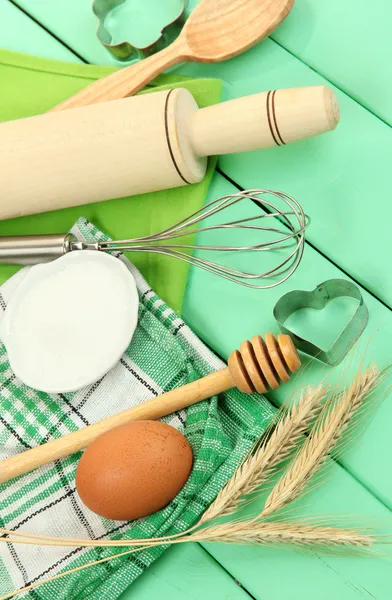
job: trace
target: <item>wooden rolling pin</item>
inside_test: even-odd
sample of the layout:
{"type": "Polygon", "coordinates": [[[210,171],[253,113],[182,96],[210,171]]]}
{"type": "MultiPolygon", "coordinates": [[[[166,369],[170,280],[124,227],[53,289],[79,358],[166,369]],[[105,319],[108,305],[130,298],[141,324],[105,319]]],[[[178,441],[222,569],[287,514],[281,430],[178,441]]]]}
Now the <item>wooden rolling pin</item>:
{"type": "Polygon", "coordinates": [[[301,365],[298,353],[290,337],[283,334],[276,337],[270,333],[265,335],[265,343],[260,336],[253,337],[252,342],[246,341],[241,344],[240,351],[235,350],[229,358],[228,367],[131,408],[74,432],[0,462],[0,484],[55,460],[60,459],[85,448],[98,437],[110,429],[129,422],[146,419],[157,419],[223,392],[234,387],[245,393],[264,393],[270,388],[275,389],[280,386],[280,381],[287,382],[290,377],[290,372],[296,372],[301,365]]]}
{"type": "Polygon", "coordinates": [[[282,145],[323,133],[335,128],[339,119],[339,110],[335,96],[329,88],[321,86],[265,92],[199,109],[192,95],[186,89],[174,89],[11,121],[0,124],[0,220],[120,197],[176,187],[201,181],[205,174],[208,156],[246,151],[282,145]]]}

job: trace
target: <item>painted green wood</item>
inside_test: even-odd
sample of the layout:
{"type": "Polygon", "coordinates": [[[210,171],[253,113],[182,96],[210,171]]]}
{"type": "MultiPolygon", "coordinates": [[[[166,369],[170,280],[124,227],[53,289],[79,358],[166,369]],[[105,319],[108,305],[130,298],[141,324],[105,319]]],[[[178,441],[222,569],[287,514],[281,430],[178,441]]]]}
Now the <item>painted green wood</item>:
{"type": "MultiPolygon", "coordinates": [[[[167,551],[164,556],[151,566],[146,573],[129,588],[122,596],[122,600],[127,600],[132,592],[132,599],[143,600],[158,596],[172,600],[187,598],[192,598],[196,600],[214,600],[221,597],[230,600],[245,600],[249,597],[245,590],[241,589],[227,573],[198,544],[190,544],[185,547],[181,546],[167,551]]],[[[78,58],[74,55],[17,8],[5,0],[0,0],[0,46],[20,52],[29,52],[36,55],[76,62],[80,62],[78,58]],[[19,35],[14,34],[19,31],[19,35]]]]}
{"type": "MultiPolygon", "coordinates": [[[[221,158],[220,166],[232,179],[244,187],[264,186],[282,189],[297,196],[313,219],[312,227],[309,231],[309,240],[329,258],[392,308],[392,279],[389,273],[391,203],[387,191],[387,176],[392,158],[392,133],[388,127],[343,93],[338,93],[342,109],[341,122],[336,131],[328,135],[281,148],[221,158]],[[385,217],[377,220],[374,215],[375,209],[369,200],[377,198],[377,211],[385,217]]],[[[212,65],[185,64],[177,72],[190,75],[219,77],[225,80],[227,97],[236,97],[272,88],[326,84],[324,79],[270,39],[234,60],[212,65]]],[[[56,5],[40,0],[17,0],[28,10],[43,22],[77,51],[93,62],[104,60],[103,52],[95,38],[93,19],[89,0],[57,0],[56,5]]]]}
{"type": "MultiPolygon", "coordinates": [[[[371,11],[367,0],[330,0],[324,3],[317,0],[295,0],[294,6],[289,16],[270,37],[287,50],[328,80],[388,123],[392,125],[392,78],[385,76],[385,65],[388,57],[392,56],[392,42],[390,34],[390,25],[392,21],[392,3],[388,0],[379,0],[371,4],[371,11]],[[375,31],[377,38],[372,40],[375,31]]],[[[187,15],[198,4],[200,0],[188,0],[187,15]]]]}
{"type": "Polygon", "coordinates": [[[323,2],[316,0],[296,0],[292,12],[282,25],[270,36],[288,50],[381,118],[392,125],[392,78],[387,76],[392,49],[392,42],[390,31],[392,20],[392,3],[388,0],[380,0],[370,3],[366,0],[330,0],[323,2]]]}
{"type": "MultiPolygon", "coordinates": [[[[235,285],[198,269],[192,269],[189,277],[183,313],[186,320],[197,334],[222,357],[226,359],[234,348],[238,348],[240,343],[254,335],[277,330],[272,313],[273,306],[284,293],[293,289],[313,289],[321,282],[331,278],[346,277],[343,273],[308,245],[301,266],[292,278],[282,285],[271,289],[258,291],[235,285]]],[[[392,393],[374,411],[373,418],[361,435],[361,443],[356,445],[341,459],[343,466],[392,509],[392,477],[385,477],[385,465],[392,464],[392,445],[390,431],[392,419],[392,393]]],[[[392,362],[392,349],[390,343],[392,336],[392,312],[370,294],[363,292],[370,314],[369,324],[362,340],[362,351],[372,337],[367,354],[369,360],[376,360],[381,368],[392,362]]],[[[303,373],[299,372],[291,384],[287,384],[269,396],[278,404],[288,397],[295,387],[320,381],[327,373],[332,377],[338,377],[346,366],[331,368],[318,361],[314,361],[311,370],[305,368],[303,373]]],[[[339,317],[343,305],[331,303],[326,313],[311,311],[312,319],[309,326],[317,332],[317,339],[322,343],[327,342],[322,337],[322,329],[338,334],[344,324],[339,317]]],[[[254,272],[267,270],[275,259],[273,253],[241,256],[230,255],[230,263],[237,268],[246,268],[254,272]]],[[[216,174],[209,192],[209,200],[236,191],[235,187],[216,174]]],[[[231,214],[227,214],[230,221],[246,214],[257,215],[259,210],[251,202],[246,201],[236,205],[231,214]]],[[[234,242],[246,244],[250,241],[237,235],[234,242]]],[[[344,307],[347,318],[353,305],[344,307]]],[[[219,235],[216,231],[214,238],[219,241],[219,235]]],[[[203,243],[202,233],[198,243],[203,243]]],[[[225,231],[225,240],[227,244],[228,237],[225,231]]]]}
{"type": "Polygon", "coordinates": [[[40,56],[61,60],[73,62],[80,62],[80,60],[71,52],[57,41],[41,27],[24,14],[8,0],[0,0],[0,47],[15,51],[29,53],[34,53],[40,56]]]}
{"type": "MultiPolygon", "coordinates": [[[[378,65],[382,65],[386,58],[392,55],[392,45],[389,30],[392,19],[392,3],[387,0],[379,0],[373,3],[370,12],[367,0],[331,0],[327,3],[316,0],[297,0],[290,15],[271,37],[290,52],[372,111],[388,122],[392,123],[392,81],[378,65]],[[368,43],[373,31],[377,31],[377,42],[368,43]]],[[[89,62],[95,62],[101,64],[114,64],[114,60],[101,48],[95,36],[96,20],[91,11],[91,0],[45,0],[13,0],[41,22],[73,48],[89,62]]],[[[187,0],[187,14],[198,4],[198,0],[187,0]]]]}
{"type": "Polygon", "coordinates": [[[92,0],[11,0],[63,41],[87,62],[103,65],[114,65],[118,64],[107,50],[101,45],[96,36],[98,21],[92,11],[92,0]]]}
{"type": "MultiPolygon", "coordinates": [[[[391,565],[384,559],[375,561],[367,559],[328,559],[316,557],[306,557],[289,552],[285,553],[251,549],[227,547],[209,545],[208,550],[258,598],[300,598],[305,599],[338,597],[345,600],[373,595],[379,599],[390,598],[391,592],[389,571],[391,565]]],[[[192,292],[192,314],[194,325],[205,338],[213,338],[219,328],[222,336],[221,342],[232,348],[233,331],[238,342],[244,337],[233,324],[233,315],[239,315],[238,306],[244,306],[244,320],[248,327],[250,335],[254,333],[254,325],[264,328],[260,322],[260,315],[269,313],[272,305],[271,300],[263,297],[266,292],[261,292],[260,305],[253,296],[243,296],[237,288],[228,287],[224,315],[220,304],[219,311],[214,298],[218,289],[211,280],[199,280],[200,272],[192,272],[190,286],[199,285],[198,281],[205,286],[202,294],[200,287],[198,297],[192,292]],[[209,305],[206,304],[206,290],[209,290],[209,305]],[[210,318],[209,311],[215,318],[210,318]]],[[[329,493],[324,485],[319,491],[326,500],[325,507],[313,498],[312,505],[313,509],[321,512],[362,513],[386,518],[387,513],[380,504],[337,465],[339,476],[337,480],[335,474],[328,487],[329,493]]],[[[145,595],[149,597],[148,571],[139,582],[140,586],[145,583],[145,595]]],[[[218,182],[219,187],[215,184],[212,190],[213,197],[222,193],[225,186],[218,182]]],[[[319,275],[326,271],[328,263],[320,260],[324,266],[319,269],[319,275]]],[[[196,590],[194,597],[202,597],[196,590]]],[[[218,591],[216,597],[223,597],[218,591]]],[[[132,586],[131,593],[136,589],[132,586]]]]}
{"type": "Polygon", "coordinates": [[[140,577],[120,596],[119,600],[149,600],[161,598],[167,600],[251,600],[251,598],[217,562],[198,544],[184,544],[169,549],[140,577]]]}
{"type": "MultiPolygon", "coordinates": [[[[382,547],[379,550],[382,556],[374,557],[343,556],[270,548],[238,547],[210,543],[203,545],[225,569],[243,585],[256,600],[389,600],[392,596],[392,562],[389,551],[382,547]]],[[[357,515],[349,523],[367,523],[372,527],[376,521],[390,531],[391,513],[341,468],[334,464],[326,470],[324,482],[314,491],[300,501],[305,507],[299,513],[315,518],[321,515],[328,516],[332,522],[335,515],[337,524],[342,524],[337,515],[357,515]]]]}
{"type": "MultiPolygon", "coordinates": [[[[389,127],[345,94],[338,92],[341,109],[341,122],[334,132],[287,146],[254,152],[220,157],[220,169],[244,188],[264,187],[284,190],[298,199],[313,220],[308,233],[308,240],[330,259],[392,308],[392,280],[390,273],[392,205],[390,201],[388,176],[392,159],[392,132],[389,127]]],[[[224,80],[226,96],[232,98],[270,89],[326,84],[324,79],[269,39],[241,56],[221,64],[207,65],[186,64],[179,69],[182,74],[219,77],[224,80]]]]}
{"type": "MultiPolygon", "coordinates": [[[[280,600],[285,597],[294,600],[326,600],[332,598],[351,600],[365,597],[389,600],[392,593],[391,558],[353,558],[306,554],[286,551],[208,544],[204,546],[257,599],[280,600]]],[[[286,284],[270,290],[258,291],[240,287],[195,268],[191,269],[184,305],[184,317],[193,329],[212,349],[225,358],[244,340],[267,331],[278,331],[272,316],[272,306],[282,294],[292,289],[311,289],[325,279],[342,276],[339,270],[308,246],[300,269],[286,284]]],[[[359,441],[341,460],[342,465],[330,461],[323,483],[303,500],[302,514],[332,517],[343,514],[351,525],[350,515],[355,515],[354,522],[378,526],[389,533],[392,516],[390,511],[391,483],[385,467],[391,463],[390,425],[392,418],[392,403],[390,395],[381,405],[376,407],[370,425],[367,420],[358,432],[359,441]],[[368,488],[390,505],[385,505],[369,492],[368,488]]],[[[392,331],[392,316],[390,311],[370,295],[364,294],[370,310],[368,334],[364,336],[362,347],[352,358],[360,358],[370,334],[374,332],[368,352],[369,360],[377,359],[382,365],[391,360],[392,351],[387,341],[392,331]]],[[[327,375],[338,380],[340,368],[329,368],[314,360],[311,368],[303,356],[304,369],[297,374],[291,383],[285,385],[277,392],[268,395],[270,399],[279,404],[302,386],[318,382],[327,375]]],[[[209,199],[235,191],[234,187],[218,175],[214,178],[209,195],[209,199]]],[[[258,214],[256,207],[246,200],[241,208],[236,207],[229,216],[229,220],[258,214]]],[[[266,256],[248,256],[245,263],[254,273],[270,266],[266,256]]],[[[339,309],[332,305],[328,311],[330,322],[335,324],[339,309]]],[[[231,265],[243,269],[244,261],[231,255],[231,265]]],[[[320,319],[313,321],[313,328],[320,327],[320,319]]],[[[236,243],[241,244],[241,238],[236,235],[236,243]]],[[[204,242],[202,233],[198,242],[204,242]]]]}

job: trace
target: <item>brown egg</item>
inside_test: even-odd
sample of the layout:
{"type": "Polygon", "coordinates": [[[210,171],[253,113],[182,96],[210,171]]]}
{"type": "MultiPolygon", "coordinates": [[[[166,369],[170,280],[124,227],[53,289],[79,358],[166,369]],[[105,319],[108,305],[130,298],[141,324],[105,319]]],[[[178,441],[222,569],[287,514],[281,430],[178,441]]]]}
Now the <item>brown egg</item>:
{"type": "Polygon", "coordinates": [[[117,520],[131,520],[146,516],[166,506],[178,493],[184,485],[191,471],[193,458],[191,447],[185,437],[173,427],[157,421],[137,421],[114,429],[105,433],[98,438],[87,448],[79,462],[76,473],[76,486],[79,496],[88,508],[102,517],[117,520]]]}

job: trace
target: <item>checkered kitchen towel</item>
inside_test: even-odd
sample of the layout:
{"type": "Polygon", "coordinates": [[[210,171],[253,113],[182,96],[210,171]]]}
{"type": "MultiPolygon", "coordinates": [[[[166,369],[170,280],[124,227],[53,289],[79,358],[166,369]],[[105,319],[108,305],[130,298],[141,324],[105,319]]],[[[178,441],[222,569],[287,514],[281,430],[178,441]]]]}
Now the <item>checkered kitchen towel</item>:
{"type": "MultiPolygon", "coordinates": [[[[20,532],[91,539],[115,539],[159,536],[184,530],[194,523],[212,501],[269,423],[274,410],[263,396],[247,396],[233,390],[170,416],[164,420],[185,433],[194,451],[194,466],[190,477],[184,488],[168,506],[150,517],[133,522],[115,522],[96,516],[82,504],[75,490],[75,470],[81,454],[76,454],[0,486],[0,526],[20,532]]],[[[178,316],[158,297],[128,260],[119,255],[136,278],[140,298],[139,321],[132,343],[115,368],[95,384],[75,393],[50,395],[36,391],[22,384],[11,371],[5,348],[0,345],[0,460],[85,426],[207,374],[224,366],[197,338],[178,316]]],[[[118,558],[44,585],[22,596],[41,600],[114,599],[162,553],[165,548],[159,547],[118,558]]],[[[4,594],[60,572],[119,552],[118,548],[41,547],[16,544],[0,544],[0,594],[4,594]]],[[[107,238],[86,220],[80,219],[73,230],[78,237],[89,241],[107,238]]],[[[1,288],[0,303],[3,311],[15,285],[25,273],[23,269],[1,288]]]]}

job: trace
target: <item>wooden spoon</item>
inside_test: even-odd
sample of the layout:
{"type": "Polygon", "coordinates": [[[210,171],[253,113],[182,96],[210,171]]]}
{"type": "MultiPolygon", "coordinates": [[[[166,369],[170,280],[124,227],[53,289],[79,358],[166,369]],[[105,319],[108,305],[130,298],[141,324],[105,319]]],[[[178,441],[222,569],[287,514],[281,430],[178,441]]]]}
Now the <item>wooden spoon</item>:
{"type": "Polygon", "coordinates": [[[173,44],[154,55],[97,81],[52,109],[58,110],[118,99],[132,95],[141,89],[155,77],[169,67],[185,61],[208,63],[219,62],[233,57],[245,51],[270,34],[288,14],[293,6],[294,0],[202,0],[191,14],[180,35],[173,44]]]}

